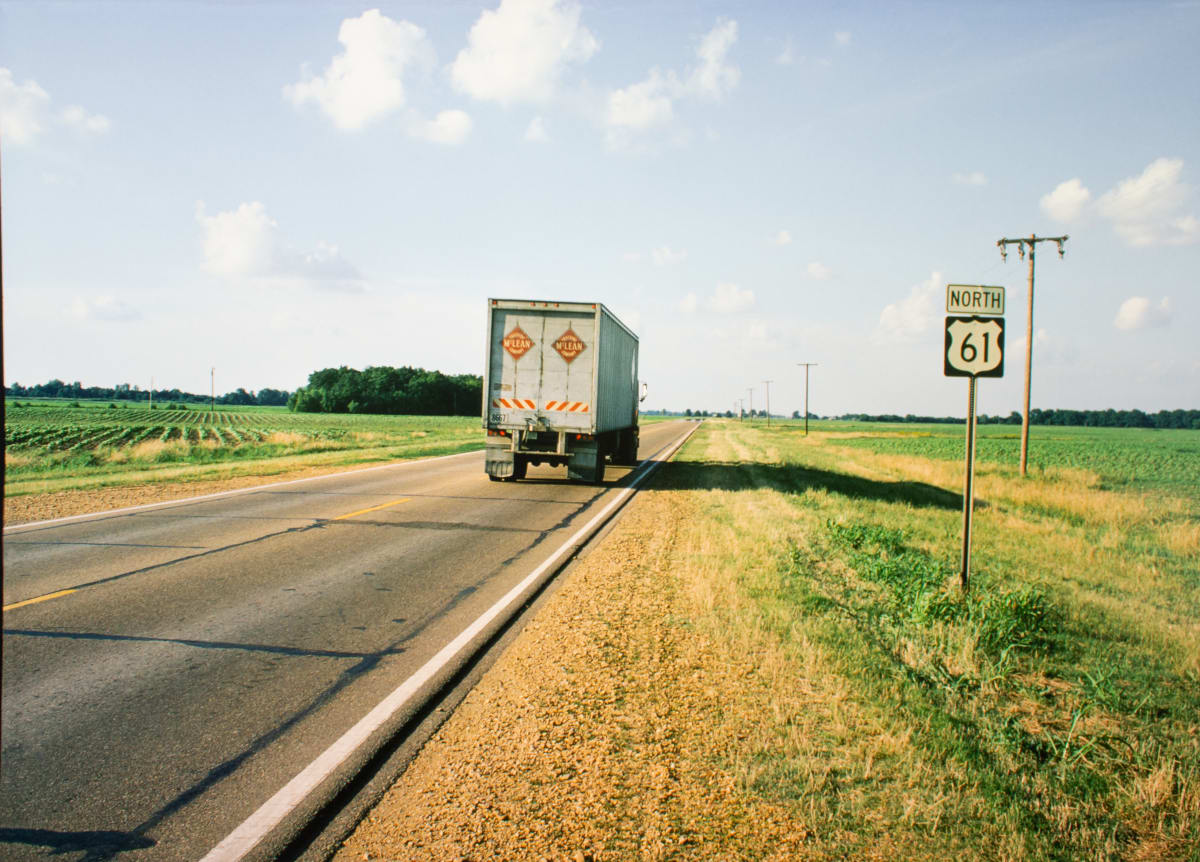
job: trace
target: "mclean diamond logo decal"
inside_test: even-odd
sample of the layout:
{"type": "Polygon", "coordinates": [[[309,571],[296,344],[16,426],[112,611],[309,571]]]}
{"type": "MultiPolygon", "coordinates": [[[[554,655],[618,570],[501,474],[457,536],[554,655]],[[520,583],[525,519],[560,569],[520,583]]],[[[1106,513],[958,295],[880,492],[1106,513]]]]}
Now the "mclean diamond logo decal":
{"type": "Polygon", "coordinates": [[[533,347],[533,341],[519,326],[515,326],[503,339],[502,344],[505,350],[517,361],[533,347]]]}
{"type": "Polygon", "coordinates": [[[586,347],[585,343],[579,338],[572,328],[569,328],[558,340],[554,342],[553,346],[563,358],[568,363],[572,362],[586,347]]]}

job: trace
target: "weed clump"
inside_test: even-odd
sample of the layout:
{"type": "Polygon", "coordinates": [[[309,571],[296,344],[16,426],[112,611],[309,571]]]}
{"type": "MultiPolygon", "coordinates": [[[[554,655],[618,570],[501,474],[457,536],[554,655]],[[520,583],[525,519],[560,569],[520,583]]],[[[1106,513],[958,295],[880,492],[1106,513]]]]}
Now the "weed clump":
{"type": "Polygon", "coordinates": [[[977,589],[964,596],[951,583],[956,571],[946,561],[937,559],[924,550],[906,545],[904,530],[869,524],[841,524],[830,520],[825,523],[830,544],[840,551],[846,562],[863,579],[885,586],[889,591],[892,614],[923,627],[942,622],[974,627],[977,645],[989,653],[1000,654],[1013,649],[1028,649],[1047,646],[1055,613],[1049,598],[1039,588],[1026,584],[1013,589],[989,585],[985,577],[977,589]]]}

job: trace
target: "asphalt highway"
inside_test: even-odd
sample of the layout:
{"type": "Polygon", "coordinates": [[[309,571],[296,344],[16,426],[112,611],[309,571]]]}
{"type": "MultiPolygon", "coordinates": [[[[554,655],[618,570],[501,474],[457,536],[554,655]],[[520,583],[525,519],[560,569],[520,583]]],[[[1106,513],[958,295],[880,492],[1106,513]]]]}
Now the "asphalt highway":
{"type": "MultiPolygon", "coordinates": [[[[564,468],[532,468],[523,483],[489,483],[480,452],[273,485],[242,492],[5,531],[0,784],[0,859],[200,859],[576,532],[629,481],[629,469],[609,467],[603,488],[567,483],[564,468]]],[[[685,422],[643,425],[640,456],[645,459],[688,430],[685,422]]],[[[311,803],[297,807],[284,831],[312,814],[311,803]]],[[[330,781],[345,781],[359,765],[351,760],[330,781]]],[[[378,734],[394,733],[407,717],[400,714],[378,734]]]]}

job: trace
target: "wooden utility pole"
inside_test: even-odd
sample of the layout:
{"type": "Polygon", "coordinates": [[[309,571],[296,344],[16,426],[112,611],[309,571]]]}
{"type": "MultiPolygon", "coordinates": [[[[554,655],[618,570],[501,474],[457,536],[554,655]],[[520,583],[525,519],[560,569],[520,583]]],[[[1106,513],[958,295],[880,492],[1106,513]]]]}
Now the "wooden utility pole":
{"type": "Polygon", "coordinates": [[[754,414],[753,405],[753,387],[748,387],[749,399],[749,413],[753,419],[754,414]]]}
{"type": "Polygon", "coordinates": [[[210,368],[210,413],[215,411],[215,367],[210,368]]]}
{"type": "Polygon", "coordinates": [[[809,414],[808,403],[809,381],[809,367],[817,365],[817,363],[798,363],[796,364],[805,368],[804,412],[805,428],[805,436],[808,436],[808,420],[809,414]]]}
{"type": "Polygon", "coordinates": [[[1058,237],[1038,237],[1034,234],[1027,238],[1003,238],[997,241],[1003,260],[1007,260],[1007,245],[1016,244],[1022,260],[1028,252],[1029,264],[1025,356],[1024,406],[1020,454],[1020,476],[1025,477],[1027,470],[1028,441],[1029,435],[1031,392],[1031,364],[1033,333],[1033,311],[1036,244],[1040,242],[1056,242],[1060,259],[1064,256],[1064,244],[1069,238],[1068,234],[1058,237]]]}
{"type": "Polygon", "coordinates": [[[769,402],[769,386],[772,381],[766,380],[764,382],[766,394],[766,404],[767,422],[767,426],[770,427],[771,416],[769,402]]]}

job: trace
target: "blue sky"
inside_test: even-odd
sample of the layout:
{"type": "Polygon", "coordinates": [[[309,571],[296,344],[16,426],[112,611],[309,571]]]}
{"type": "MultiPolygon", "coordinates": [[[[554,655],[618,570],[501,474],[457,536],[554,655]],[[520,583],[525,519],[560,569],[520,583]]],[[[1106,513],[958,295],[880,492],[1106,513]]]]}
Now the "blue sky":
{"type": "Polygon", "coordinates": [[[582,3],[542,0],[466,3],[0,3],[0,139],[4,240],[4,374],[6,383],[61,379],[206,391],[215,365],[218,390],[298,387],[321,366],[417,365],[453,373],[482,371],[486,297],[603,301],[640,334],[649,408],[725,410],[751,394],[759,409],[769,379],[773,413],[802,407],[804,362],[812,362],[810,405],[815,412],[963,414],[966,384],[941,376],[945,284],[1000,284],[1008,289],[1006,377],[980,382],[981,412],[1020,410],[1027,266],[1012,252],[1004,263],[994,243],[1003,236],[1070,234],[1064,260],[1042,245],[1037,258],[1033,398],[1036,407],[1167,409],[1200,405],[1200,2],[993,3],[582,3]]]}

